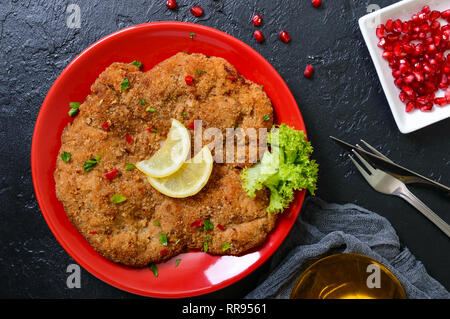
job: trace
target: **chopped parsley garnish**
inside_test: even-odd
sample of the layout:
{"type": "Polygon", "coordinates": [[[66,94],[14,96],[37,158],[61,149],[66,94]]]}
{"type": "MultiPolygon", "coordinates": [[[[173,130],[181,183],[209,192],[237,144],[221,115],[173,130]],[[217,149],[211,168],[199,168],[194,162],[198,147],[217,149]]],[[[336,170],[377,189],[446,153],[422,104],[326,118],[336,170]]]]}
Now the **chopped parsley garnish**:
{"type": "Polygon", "coordinates": [[[158,277],[158,270],[157,266],[153,263],[152,262],[149,266],[149,267],[152,271],[155,277],[158,277]]]}
{"type": "Polygon", "coordinates": [[[69,162],[71,157],[71,153],[67,152],[63,152],[61,155],[61,159],[65,162],[69,162]]]}
{"type": "Polygon", "coordinates": [[[132,170],[136,168],[137,167],[133,164],[129,163],[127,163],[125,167],[127,171],[128,170],[132,170]]]}
{"type": "Polygon", "coordinates": [[[197,70],[197,74],[200,75],[202,73],[206,73],[206,71],[204,70],[199,69],[201,70],[197,70]]]}
{"type": "Polygon", "coordinates": [[[117,193],[113,195],[110,199],[111,203],[116,204],[118,204],[126,201],[128,199],[120,194],[117,193]]]}
{"type": "Polygon", "coordinates": [[[182,112],[182,114],[181,114],[183,118],[186,118],[187,117],[187,113],[186,112],[182,112]]]}
{"type": "Polygon", "coordinates": [[[261,89],[265,88],[264,87],[264,85],[260,85],[261,89]]]}
{"type": "Polygon", "coordinates": [[[138,68],[142,68],[143,65],[141,61],[136,60],[132,62],[129,64],[137,66],[138,68]]]}
{"type": "Polygon", "coordinates": [[[146,100],[144,99],[143,98],[140,102],[141,105],[145,105],[146,104],[146,100]]]}
{"type": "Polygon", "coordinates": [[[153,225],[154,224],[156,226],[161,226],[160,222],[158,221],[154,221],[153,225]]]}
{"type": "Polygon", "coordinates": [[[195,35],[195,33],[194,32],[190,32],[189,36],[192,40],[195,35]]]}
{"type": "Polygon", "coordinates": [[[203,251],[206,252],[207,252],[209,248],[208,244],[211,240],[210,236],[207,235],[203,244],[203,251]]]}
{"type": "Polygon", "coordinates": [[[208,220],[204,220],[204,225],[203,230],[206,231],[210,230],[214,228],[214,226],[212,222],[208,220]]]}
{"type": "Polygon", "coordinates": [[[159,131],[157,129],[151,128],[151,131],[155,133],[159,133],[159,131]]]}
{"type": "Polygon", "coordinates": [[[86,161],[85,162],[83,166],[83,171],[86,172],[90,171],[91,170],[98,164],[99,160],[98,155],[96,158],[92,158],[86,161]]]}
{"type": "Polygon", "coordinates": [[[148,112],[152,112],[152,113],[156,112],[156,109],[152,107],[151,108],[150,106],[146,108],[147,113],[148,112]]]}
{"type": "Polygon", "coordinates": [[[263,118],[264,121],[267,121],[271,118],[267,115],[264,115],[263,118]]]}
{"type": "Polygon", "coordinates": [[[234,129],[237,129],[239,127],[238,124],[235,124],[234,127],[234,129]]]}
{"type": "Polygon", "coordinates": [[[78,102],[70,102],[69,105],[71,109],[69,111],[69,113],[68,111],[69,116],[73,117],[78,113],[80,105],[82,104],[78,102]]]}
{"type": "Polygon", "coordinates": [[[229,249],[230,249],[231,246],[230,243],[226,242],[227,243],[222,244],[222,251],[224,252],[229,249]]]}
{"type": "Polygon", "coordinates": [[[175,267],[177,267],[181,261],[181,259],[177,259],[175,263],[175,267]]]}
{"type": "Polygon", "coordinates": [[[167,246],[168,242],[166,234],[162,233],[160,234],[158,234],[159,240],[159,241],[162,245],[167,246]]]}
{"type": "Polygon", "coordinates": [[[124,91],[128,89],[129,89],[130,85],[129,79],[128,78],[124,78],[124,79],[121,83],[121,90],[124,91]]]}

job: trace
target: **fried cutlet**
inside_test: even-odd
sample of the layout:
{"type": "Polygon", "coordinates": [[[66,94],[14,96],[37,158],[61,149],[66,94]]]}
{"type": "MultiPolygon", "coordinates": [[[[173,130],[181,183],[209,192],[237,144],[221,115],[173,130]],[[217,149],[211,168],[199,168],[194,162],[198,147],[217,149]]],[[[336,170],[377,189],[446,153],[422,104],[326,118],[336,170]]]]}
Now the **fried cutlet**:
{"type": "Polygon", "coordinates": [[[226,128],[268,128],[272,126],[273,110],[270,100],[260,86],[242,77],[231,64],[221,58],[196,54],[178,53],[143,73],[135,64],[114,63],[101,73],[72,123],[68,124],[62,133],[60,154],[68,151],[71,155],[70,161],[64,162],[58,154],[54,175],[57,197],[63,204],[68,218],[94,249],[110,260],[129,266],[142,267],[152,262],[159,262],[185,251],[187,248],[203,250],[207,241],[207,252],[213,254],[239,254],[261,244],[275,225],[276,215],[269,215],[266,211],[270,195],[265,189],[258,192],[256,198],[247,197],[241,185],[240,173],[242,165],[231,163],[214,163],[213,170],[207,185],[195,196],[181,199],[167,197],[151,187],[143,174],[136,169],[127,171],[126,165],[147,159],[159,149],[170,128],[173,117],[188,127],[195,120],[202,120],[204,130],[210,127],[220,128],[224,133],[226,128]],[[198,220],[209,220],[215,226],[207,232],[192,226],[198,220]],[[84,162],[96,156],[99,163],[91,170],[85,173],[83,169],[84,162]],[[128,199],[119,204],[111,203],[110,199],[113,194],[120,194],[128,199]],[[118,170],[117,176],[109,181],[103,174],[114,169],[118,170]],[[188,74],[194,78],[194,86],[187,85],[185,79],[188,74]],[[166,234],[168,242],[166,246],[161,243],[159,234],[166,234]],[[130,87],[122,88],[124,79],[128,79],[130,87]],[[221,246],[226,242],[231,247],[224,252],[221,246]],[[155,112],[145,111],[150,105],[155,112]],[[101,126],[107,122],[107,130],[101,126]]]}

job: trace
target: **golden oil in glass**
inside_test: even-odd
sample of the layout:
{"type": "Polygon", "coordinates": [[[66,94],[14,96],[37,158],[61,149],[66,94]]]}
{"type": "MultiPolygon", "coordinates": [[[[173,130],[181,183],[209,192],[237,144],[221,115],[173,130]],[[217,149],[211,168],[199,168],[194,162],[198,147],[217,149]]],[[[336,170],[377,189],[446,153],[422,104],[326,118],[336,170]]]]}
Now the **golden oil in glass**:
{"type": "Polygon", "coordinates": [[[299,277],[291,293],[290,299],[405,299],[406,295],[402,286],[398,280],[385,266],[366,256],[352,253],[334,254],[333,255],[320,259],[307,268],[299,277]]]}

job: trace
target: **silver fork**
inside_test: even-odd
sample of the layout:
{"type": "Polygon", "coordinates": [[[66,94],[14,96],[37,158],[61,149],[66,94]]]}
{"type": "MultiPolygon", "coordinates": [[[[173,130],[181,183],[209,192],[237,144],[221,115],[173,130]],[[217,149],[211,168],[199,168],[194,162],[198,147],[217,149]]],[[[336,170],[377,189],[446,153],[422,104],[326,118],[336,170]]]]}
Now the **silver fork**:
{"type": "Polygon", "coordinates": [[[405,184],[396,178],[388,174],[381,170],[375,168],[370,164],[360,155],[354,150],[352,150],[353,154],[361,161],[370,174],[350,155],[349,156],[352,161],[359,171],[370,185],[377,191],[385,194],[398,196],[406,201],[418,210],[424,215],[449,237],[450,237],[450,226],[437,215],[413,194],[408,189],[405,184]]]}

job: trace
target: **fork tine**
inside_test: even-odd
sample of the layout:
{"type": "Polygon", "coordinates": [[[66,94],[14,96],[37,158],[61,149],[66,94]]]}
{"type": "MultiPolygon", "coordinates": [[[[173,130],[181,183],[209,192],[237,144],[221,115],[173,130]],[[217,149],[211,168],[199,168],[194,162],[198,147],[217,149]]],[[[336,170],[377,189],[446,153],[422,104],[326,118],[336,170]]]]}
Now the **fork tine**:
{"type": "Polygon", "coordinates": [[[358,153],[353,149],[352,150],[352,151],[365,166],[371,173],[373,173],[375,172],[375,168],[370,164],[358,153]]]}
{"type": "Polygon", "coordinates": [[[366,180],[368,182],[369,182],[370,176],[359,164],[349,153],[349,157],[352,161],[358,170],[363,176],[366,180]]]}
{"type": "Polygon", "coordinates": [[[386,156],[377,150],[372,146],[368,143],[362,139],[361,138],[361,142],[365,144],[365,146],[371,150],[372,152],[373,153],[383,158],[388,161],[392,162],[392,160],[391,160],[386,156]]]}

